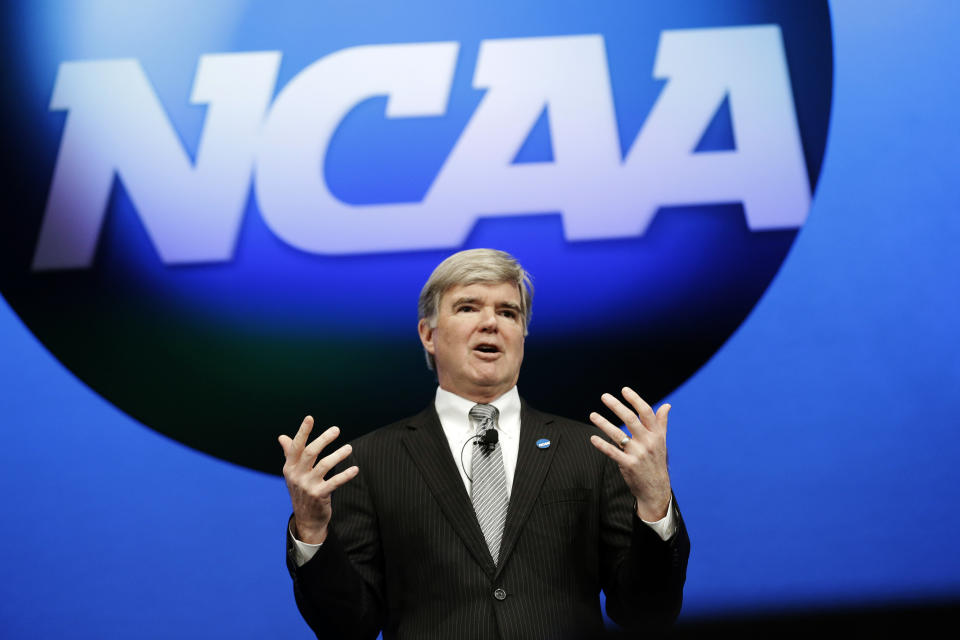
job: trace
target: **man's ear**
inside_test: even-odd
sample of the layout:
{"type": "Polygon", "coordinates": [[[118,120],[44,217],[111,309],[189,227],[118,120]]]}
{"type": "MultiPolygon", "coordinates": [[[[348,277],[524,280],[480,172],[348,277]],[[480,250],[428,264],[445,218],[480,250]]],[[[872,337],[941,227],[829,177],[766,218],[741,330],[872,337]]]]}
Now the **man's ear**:
{"type": "Polygon", "coordinates": [[[418,324],[418,333],[424,348],[430,355],[435,355],[434,345],[433,341],[434,327],[431,327],[429,321],[426,319],[421,319],[418,324]]]}

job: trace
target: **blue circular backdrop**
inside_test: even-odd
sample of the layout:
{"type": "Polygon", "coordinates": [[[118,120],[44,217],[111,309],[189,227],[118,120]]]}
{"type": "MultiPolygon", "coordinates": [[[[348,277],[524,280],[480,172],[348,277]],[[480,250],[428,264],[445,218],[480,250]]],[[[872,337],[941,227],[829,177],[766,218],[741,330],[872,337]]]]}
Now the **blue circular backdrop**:
{"type": "MultiPolygon", "coordinates": [[[[3,209],[0,239],[0,290],[25,323],[61,362],[98,393],[152,429],[221,458],[275,474],[281,467],[276,434],[293,431],[307,412],[356,436],[422,408],[432,397],[435,379],[425,367],[416,331],[416,296],[436,263],[463,247],[494,247],[510,252],[533,274],[537,293],[519,391],[536,407],[580,419],[598,407],[599,394],[630,384],[654,403],[701,367],[748,315],[785,258],[800,225],[752,229],[741,202],[664,202],[643,234],[591,239],[567,239],[562,212],[519,209],[514,216],[477,211],[467,236],[447,245],[337,253],[308,252],[277,235],[262,211],[254,169],[245,188],[233,252],[225,259],[172,263],[163,259],[143,220],[134,186],[113,178],[91,263],[67,268],[35,268],[42,225],[72,109],[53,108],[54,89],[68,62],[137,61],[187,159],[196,160],[208,112],[190,99],[201,55],[247,52],[281,52],[270,105],[310,64],[353,46],[457,42],[449,96],[441,115],[389,118],[385,94],[356,102],[317,157],[323,181],[338,200],[356,206],[422,202],[487,92],[473,81],[482,42],[587,35],[602,37],[609,83],[620,157],[625,157],[672,78],[654,77],[663,32],[771,25],[779,31],[810,196],[816,187],[828,131],[832,83],[831,26],[826,2],[771,3],[758,0],[733,3],[541,2],[442,3],[438,2],[157,2],[17,3],[3,10],[3,209]]],[[[712,109],[692,154],[737,151],[736,93],[712,109]]],[[[548,107],[521,141],[513,164],[551,164],[561,135],[548,107]]],[[[107,137],[88,136],[79,149],[93,161],[111,152],[107,137]]],[[[78,178],[62,189],[68,202],[84,200],[89,185],[78,178]]],[[[150,168],[150,147],[135,134],[128,142],[150,168]]],[[[171,189],[159,168],[149,179],[160,192],[171,189]]],[[[123,102],[127,86],[97,100],[123,102]]],[[[410,224],[408,244],[415,245],[422,228],[410,224]]],[[[480,172],[470,178],[483,186],[488,177],[480,172]]],[[[561,75],[570,60],[556,60],[561,75]]],[[[628,197],[617,204],[630,214],[628,197]]],[[[669,144],[673,131],[658,132],[669,144]]]]}

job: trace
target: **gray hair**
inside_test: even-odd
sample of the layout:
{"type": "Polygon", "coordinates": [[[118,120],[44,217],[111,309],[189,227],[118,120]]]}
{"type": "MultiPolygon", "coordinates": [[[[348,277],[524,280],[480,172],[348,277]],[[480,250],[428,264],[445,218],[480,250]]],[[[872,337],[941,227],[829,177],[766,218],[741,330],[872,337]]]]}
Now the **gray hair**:
{"type": "MultiPolygon", "coordinates": [[[[510,254],[499,250],[479,248],[461,251],[450,256],[440,263],[429,277],[420,294],[418,305],[418,321],[426,319],[430,327],[435,327],[441,299],[444,293],[454,286],[476,284],[497,284],[506,282],[516,284],[520,293],[524,335],[527,335],[532,313],[533,287],[530,274],[526,272],[516,259],[510,254]]],[[[435,366],[433,355],[425,351],[428,369],[434,370],[435,366]]]]}

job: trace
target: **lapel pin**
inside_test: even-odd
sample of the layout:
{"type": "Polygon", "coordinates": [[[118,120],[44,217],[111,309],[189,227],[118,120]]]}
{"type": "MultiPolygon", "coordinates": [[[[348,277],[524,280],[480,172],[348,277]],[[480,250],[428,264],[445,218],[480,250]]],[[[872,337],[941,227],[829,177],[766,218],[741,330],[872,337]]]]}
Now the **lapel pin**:
{"type": "Polygon", "coordinates": [[[543,438],[540,439],[536,441],[536,446],[541,449],[545,449],[549,447],[551,443],[549,439],[543,438]]]}

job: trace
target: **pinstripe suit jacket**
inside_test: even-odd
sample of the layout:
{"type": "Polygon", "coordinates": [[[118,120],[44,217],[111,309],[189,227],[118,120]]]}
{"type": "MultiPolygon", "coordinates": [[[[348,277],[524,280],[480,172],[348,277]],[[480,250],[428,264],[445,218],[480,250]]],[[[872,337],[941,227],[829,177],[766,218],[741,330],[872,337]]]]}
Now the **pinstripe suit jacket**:
{"type": "Polygon", "coordinates": [[[311,560],[297,569],[288,535],[288,563],[300,612],[319,638],[375,638],[382,628],[384,639],[538,639],[594,637],[603,630],[598,591],[605,590],[609,617],[631,629],[670,624],[680,610],[689,546],[687,532],[677,511],[678,532],[666,543],[636,517],[632,498],[616,465],[588,443],[594,427],[532,410],[523,403],[518,458],[499,562],[494,564],[433,405],[419,414],[356,439],[353,454],[342,466],[358,465],[360,474],[333,494],[333,518],[327,540],[311,560]],[[534,444],[540,438],[548,438],[552,445],[542,450],[534,444]]]}

